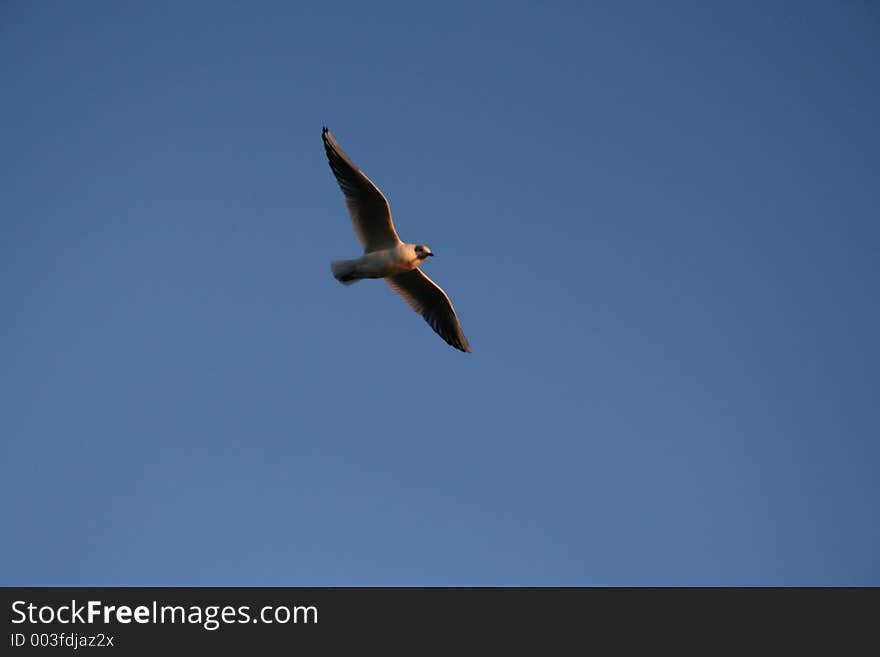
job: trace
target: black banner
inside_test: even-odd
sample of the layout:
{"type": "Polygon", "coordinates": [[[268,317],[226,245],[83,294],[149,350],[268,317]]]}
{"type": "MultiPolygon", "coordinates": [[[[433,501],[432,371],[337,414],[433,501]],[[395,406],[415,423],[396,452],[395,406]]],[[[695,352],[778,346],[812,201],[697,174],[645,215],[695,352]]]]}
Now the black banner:
{"type": "Polygon", "coordinates": [[[341,650],[391,650],[415,653],[438,647],[466,654],[476,650],[590,651],[599,647],[640,650],[694,646],[712,649],[736,645],[747,649],[826,645],[837,650],[846,644],[859,645],[859,636],[876,643],[870,632],[876,621],[880,600],[878,589],[773,589],[503,588],[9,588],[3,589],[6,633],[4,655],[38,651],[84,651],[118,655],[192,651],[306,650],[326,654],[341,650]]]}

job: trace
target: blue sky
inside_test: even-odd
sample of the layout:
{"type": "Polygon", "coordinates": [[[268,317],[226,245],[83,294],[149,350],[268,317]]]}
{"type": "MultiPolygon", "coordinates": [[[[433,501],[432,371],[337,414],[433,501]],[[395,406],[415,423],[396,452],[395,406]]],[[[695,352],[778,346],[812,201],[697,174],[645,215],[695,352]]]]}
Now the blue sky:
{"type": "Polygon", "coordinates": [[[0,332],[2,583],[21,585],[717,585],[880,584],[880,454],[878,254],[880,187],[880,14],[867,2],[632,2],[558,3],[22,2],[0,4],[0,227],[0,332]],[[424,269],[451,295],[474,354],[457,353],[379,281],[343,287],[330,276],[328,261],[360,253],[319,139],[324,124],[389,198],[401,237],[436,251],[424,269]]]}

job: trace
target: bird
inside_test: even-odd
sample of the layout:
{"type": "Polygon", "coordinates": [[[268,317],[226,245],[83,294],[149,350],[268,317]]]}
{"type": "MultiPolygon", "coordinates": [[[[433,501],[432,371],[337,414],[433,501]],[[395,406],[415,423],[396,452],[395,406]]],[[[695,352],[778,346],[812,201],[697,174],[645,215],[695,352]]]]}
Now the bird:
{"type": "Polygon", "coordinates": [[[420,314],[437,334],[451,346],[463,352],[471,353],[471,349],[462,329],[457,315],[447,294],[418,267],[435,254],[426,245],[406,243],[400,240],[393,224],[390,206],[382,191],[351,161],[326,126],[322,128],[322,139],[329,165],[343,193],[356,237],[364,249],[364,255],[354,259],[332,261],[330,265],[333,276],[343,284],[348,285],[363,279],[382,279],[415,311],[420,314]]]}

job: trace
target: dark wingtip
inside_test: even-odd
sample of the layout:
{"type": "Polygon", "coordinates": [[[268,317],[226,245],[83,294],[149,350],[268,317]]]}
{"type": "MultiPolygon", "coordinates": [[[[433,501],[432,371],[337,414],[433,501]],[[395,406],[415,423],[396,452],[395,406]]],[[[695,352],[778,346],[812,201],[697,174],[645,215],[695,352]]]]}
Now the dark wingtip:
{"type": "Polygon", "coordinates": [[[442,336],[448,344],[456,349],[461,351],[465,353],[472,353],[471,348],[466,338],[462,335],[459,337],[451,337],[442,336]]]}

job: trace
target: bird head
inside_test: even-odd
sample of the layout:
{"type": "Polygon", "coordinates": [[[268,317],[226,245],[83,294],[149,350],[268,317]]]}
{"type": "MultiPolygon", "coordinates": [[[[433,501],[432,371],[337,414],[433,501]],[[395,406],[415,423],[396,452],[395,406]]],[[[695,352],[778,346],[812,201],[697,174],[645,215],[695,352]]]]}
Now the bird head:
{"type": "Polygon", "coordinates": [[[433,253],[427,246],[419,244],[414,246],[415,254],[419,261],[423,261],[428,257],[435,255],[433,253]]]}

